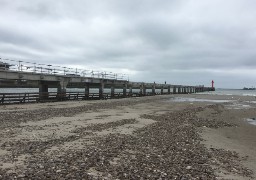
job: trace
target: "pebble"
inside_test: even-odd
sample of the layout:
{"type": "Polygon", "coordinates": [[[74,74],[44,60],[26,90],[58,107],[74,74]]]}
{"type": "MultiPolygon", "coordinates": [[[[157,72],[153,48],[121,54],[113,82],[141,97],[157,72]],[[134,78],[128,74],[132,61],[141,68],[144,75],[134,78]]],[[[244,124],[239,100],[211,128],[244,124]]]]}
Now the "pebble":
{"type": "MultiPolygon", "coordinates": [[[[200,143],[201,139],[197,128],[205,127],[212,128],[229,127],[234,125],[220,120],[204,119],[197,117],[196,113],[205,110],[201,107],[182,111],[170,112],[159,115],[142,115],[140,118],[156,120],[156,122],[148,125],[135,131],[132,135],[128,134],[112,134],[91,138],[94,143],[81,149],[60,149],[47,154],[44,150],[56,146],[72,141],[81,140],[85,137],[92,136],[94,132],[97,132],[112,128],[118,127],[123,125],[137,123],[136,119],[124,119],[109,123],[95,124],[73,130],[71,136],[50,139],[46,141],[11,141],[3,143],[1,149],[10,148],[13,155],[30,154],[29,158],[25,160],[26,166],[22,171],[27,179],[94,179],[106,179],[104,178],[114,179],[216,179],[215,170],[211,167],[220,167],[230,172],[237,170],[236,173],[250,177],[251,171],[243,167],[238,163],[239,157],[237,153],[213,148],[207,149],[200,143]]],[[[37,110],[31,110],[20,112],[18,111],[11,114],[4,112],[0,113],[2,127],[16,127],[21,122],[25,122],[32,119],[36,121],[58,116],[73,116],[79,113],[91,110],[109,109],[113,109],[119,106],[129,106],[144,102],[151,102],[146,100],[137,101],[132,99],[128,101],[117,101],[110,103],[104,102],[91,105],[71,108],[57,108],[37,110]]],[[[17,175],[14,173],[7,174],[4,170],[0,169],[0,174],[3,179],[12,179],[17,175]]],[[[212,105],[207,108],[219,108],[216,106],[212,105]]],[[[9,156],[9,161],[13,158],[9,156]]]]}

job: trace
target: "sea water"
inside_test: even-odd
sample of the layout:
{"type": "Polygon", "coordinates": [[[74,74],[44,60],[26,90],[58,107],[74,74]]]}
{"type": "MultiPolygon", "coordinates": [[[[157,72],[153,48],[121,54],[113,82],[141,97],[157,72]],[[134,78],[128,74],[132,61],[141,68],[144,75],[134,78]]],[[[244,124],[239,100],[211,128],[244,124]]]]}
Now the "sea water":
{"type": "Polygon", "coordinates": [[[207,92],[197,93],[198,94],[205,94],[220,95],[232,95],[247,96],[256,96],[256,90],[250,90],[234,89],[218,89],[218,87],[215,91],[211,91],[207,92]]]}

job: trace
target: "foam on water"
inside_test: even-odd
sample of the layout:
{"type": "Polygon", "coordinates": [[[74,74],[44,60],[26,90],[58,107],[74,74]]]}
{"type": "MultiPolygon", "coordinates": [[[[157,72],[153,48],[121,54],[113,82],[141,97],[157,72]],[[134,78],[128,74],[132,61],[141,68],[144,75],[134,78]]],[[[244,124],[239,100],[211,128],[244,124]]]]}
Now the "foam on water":
{"type": "Polygon", "coordinates": [[[233,104],[225,106],[229,109],[246,109],[251,108],[251,106],[246,104],[235,103],[233,104]]]}
{"type": "Polygon", "coordinates": [[[246,119],[249,124],[256,125],[256,118],[248,118],[250,119],[246,119]]]}
{"type": "Polygon", "coordinates": [[[233,101],[231,100],[214,100],[208,99],[204,99],[188,98],[179,97],[171,99],[171,101],[176,102],[206,102],[219,103],[224,103],[233,101]]]}

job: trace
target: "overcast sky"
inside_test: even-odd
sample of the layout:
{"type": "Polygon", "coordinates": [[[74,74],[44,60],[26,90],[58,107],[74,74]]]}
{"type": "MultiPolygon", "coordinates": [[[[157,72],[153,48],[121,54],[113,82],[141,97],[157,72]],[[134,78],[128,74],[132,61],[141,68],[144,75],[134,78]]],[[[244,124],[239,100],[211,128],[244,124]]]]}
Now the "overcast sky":
{"type": "Polygon", "coordinates": [[[162,82],[166,81],[171,84],[197,85],[203,84],[209,87],[212,79],[217,87],[230,88],[238,88],[256,86],[256,0],[250,0],[71,0],[0,0],[0,54],[1,58],[25,59],[32,62],[78,67],[123,73],[128,73],[131,81],[162,82]]]}

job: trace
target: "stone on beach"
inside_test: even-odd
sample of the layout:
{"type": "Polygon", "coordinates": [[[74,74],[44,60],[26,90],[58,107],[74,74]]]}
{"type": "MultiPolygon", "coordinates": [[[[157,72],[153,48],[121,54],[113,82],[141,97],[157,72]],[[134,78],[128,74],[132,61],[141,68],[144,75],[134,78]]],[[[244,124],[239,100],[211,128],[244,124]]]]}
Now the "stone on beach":
{"type": "MultiPolygon", "coordinates": [[[[217,116],[224,108],[220,105],[185,104],[183,108],[169,109],[172,105],[163,106],[164,97],[148,97],[146,98],[134,98],[127,100],[118,100],[81,105],[72,107],[54,108],[47,108],[31,110],[16,110],[11,112],[0,112],[2,122],[0,125],[3,130],[1,135],[9,129],[8,133],[1,137],[0,149],[8,151],[4,155],[0,155],[1,160],[4,164],[7,163],[22,161],[23,164],[15,167],[15,171],[8,173],[11,168],[0,168],[0,174],[3,179],[13,178],[36,179],[105,179],[213,179],[217,178],[216,170],[225,171],[247,177],[252,177],[252,171],[245,167],[239,162],[243,159],[235,152],[222,149],[212,148],[208,149],[201,143],[202,139],[199,132],[204,128],[227,128],[237,126],[237,125],[219,118],[198,117],[198,113],[203,112],[210,108],[217,116]],[[52,132],[48,139],[40,139],[40,136],[35,136],[34,140],[28,139],[18,139],[18,135],[23,134],[26,128],[20,125],[25,122],[33,122],[38,123],[44,120],[51,121],[51,117],[73,117],[81,113],[85,116],[91,112],[96,113],[95,119],[101,123],[91,124],[82,119],[64,124],[63,127],[74,128],[69,133],[64,136],[57,136],[52,132]],[[121,112],[124,114],[137,114],[136,118],[124,118],[120,115],[120,119],[113,121],[108,121],[114,114],[108,115],[102,113],[111,110],[121,112]],[[132,127],[132,132],[127,134],[118,131],[119,128],[128,128],[132,127]],[[152,122],[143,126],[140,124],[142,120],[152,122]],[[19,160],[23,154],[26,158],[19,160]],[[79,148],[71,146],[79,144],[79,148]]],[[[44,128],[58,128],[61,126],[53,122],[51,126],[38,127],[34,125],[26,130],[39,132],[44,130],[44,128]]]]}

